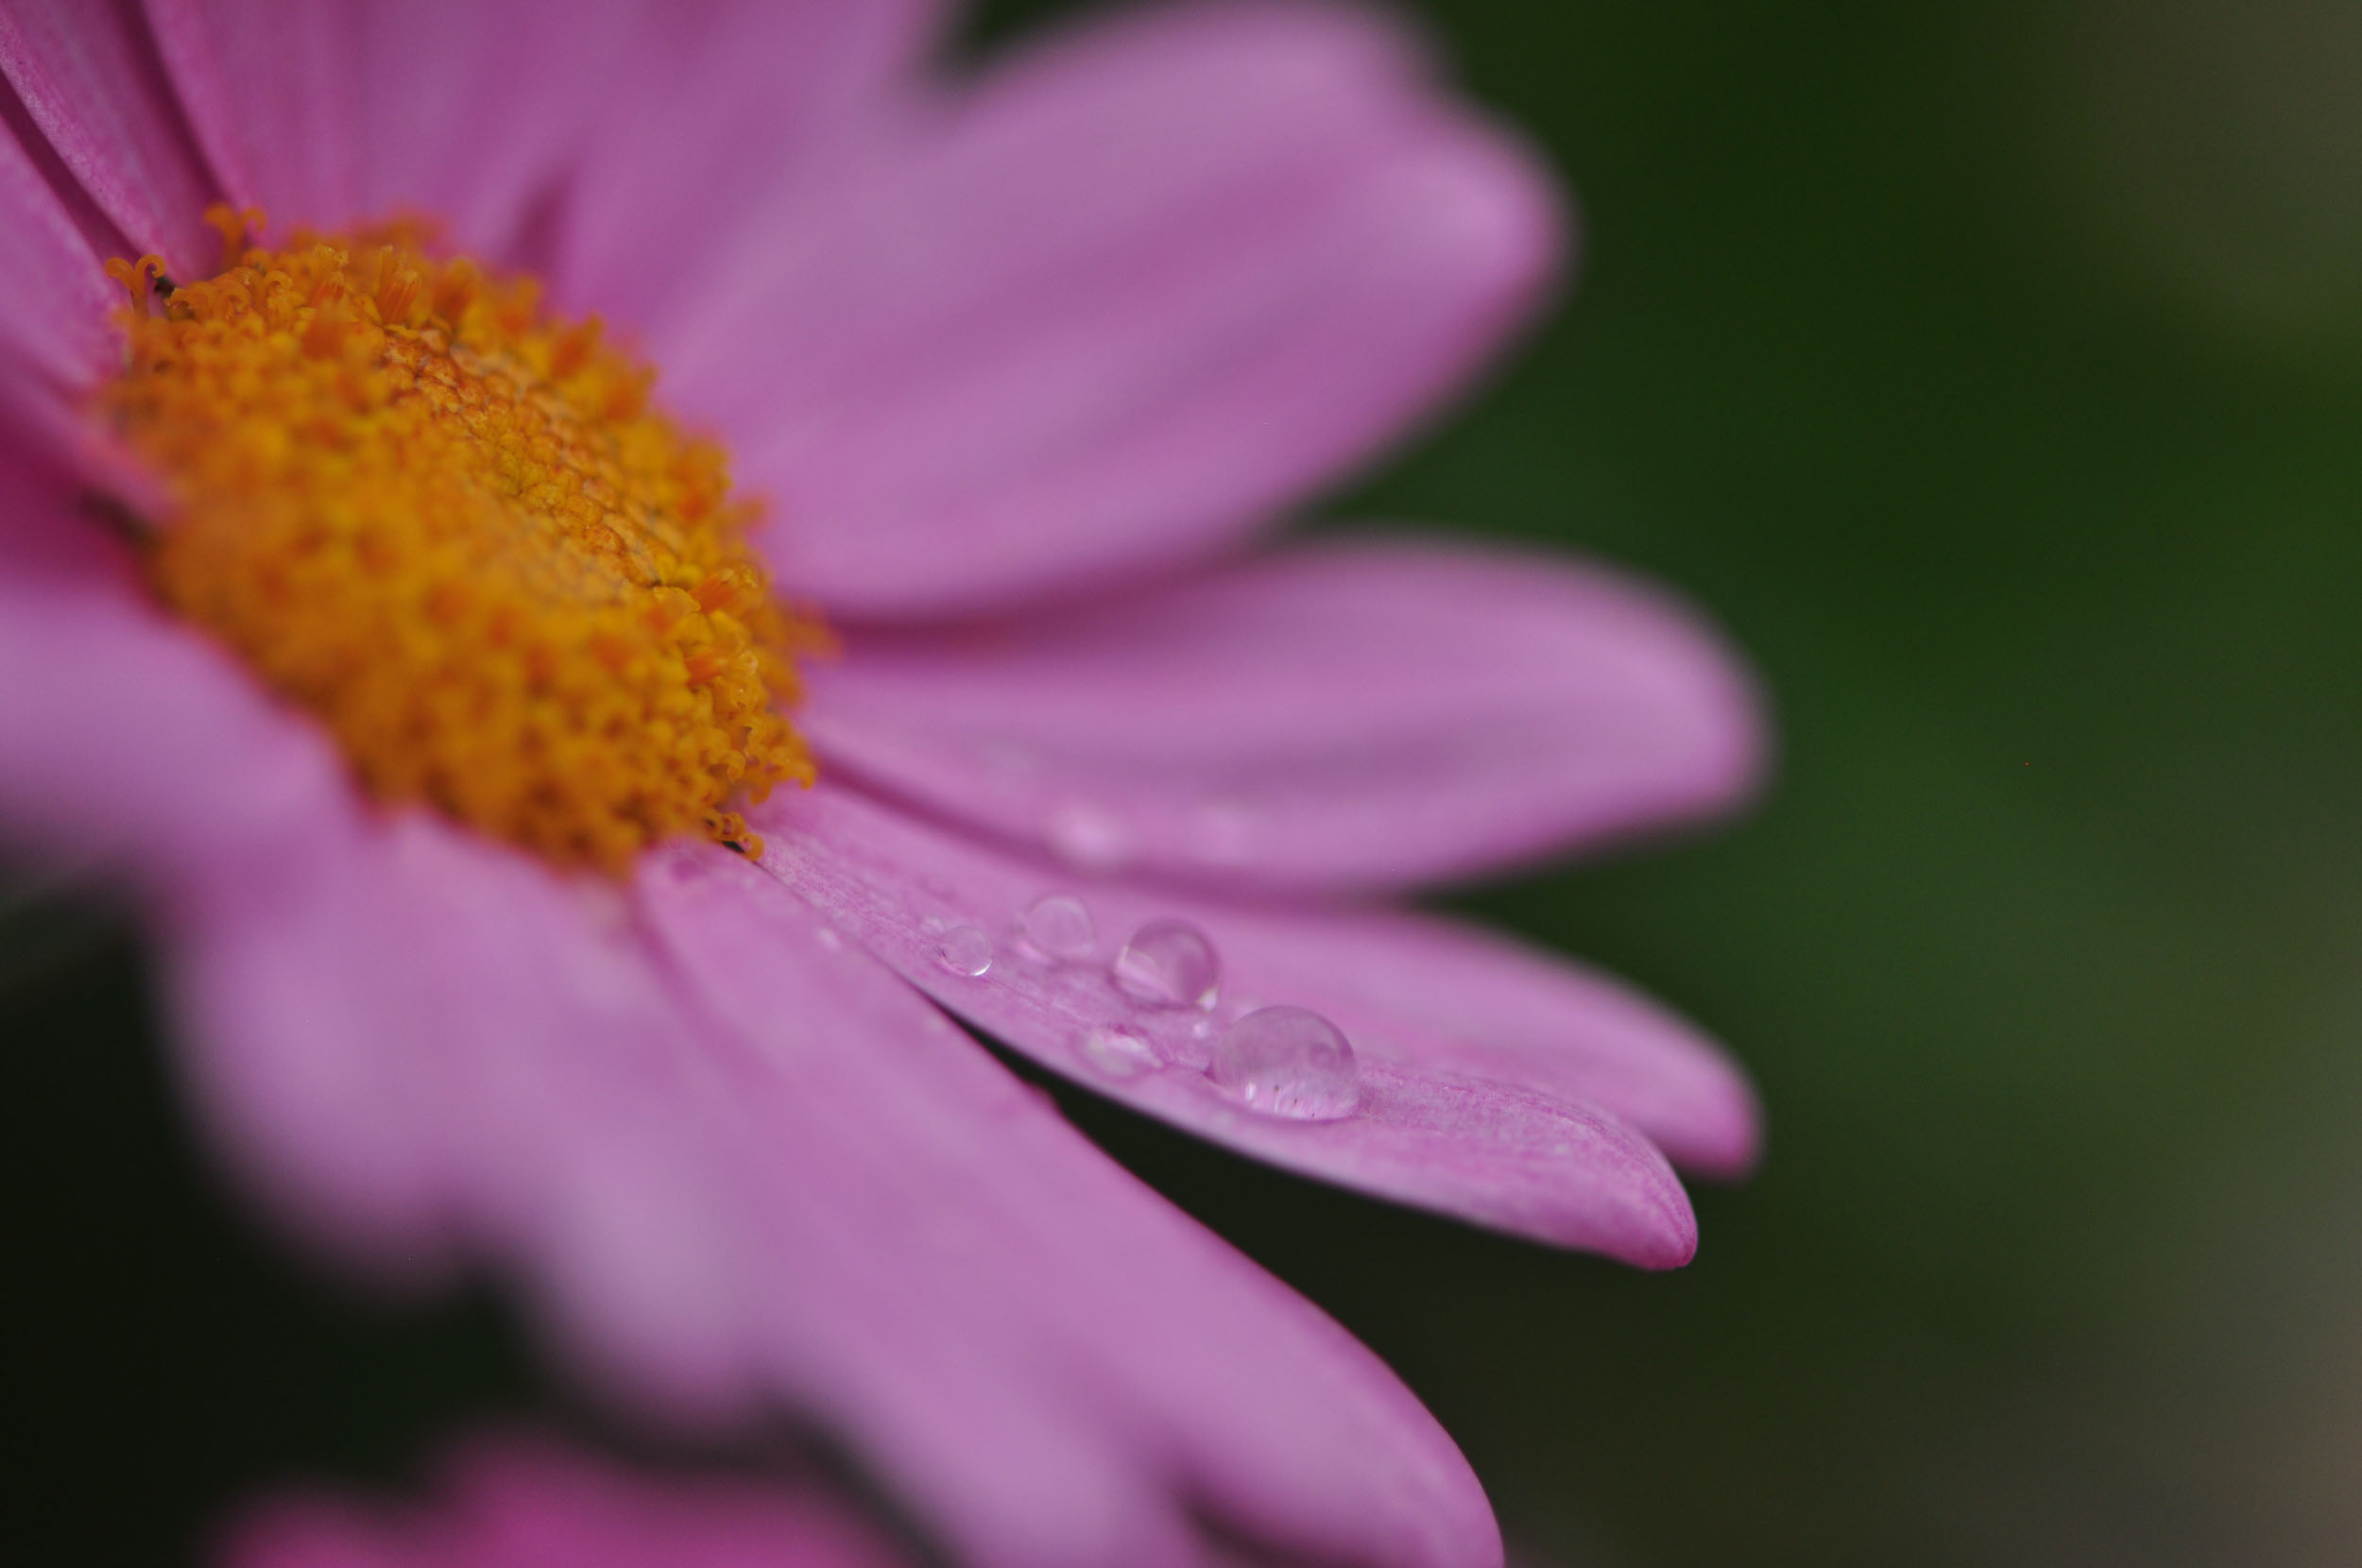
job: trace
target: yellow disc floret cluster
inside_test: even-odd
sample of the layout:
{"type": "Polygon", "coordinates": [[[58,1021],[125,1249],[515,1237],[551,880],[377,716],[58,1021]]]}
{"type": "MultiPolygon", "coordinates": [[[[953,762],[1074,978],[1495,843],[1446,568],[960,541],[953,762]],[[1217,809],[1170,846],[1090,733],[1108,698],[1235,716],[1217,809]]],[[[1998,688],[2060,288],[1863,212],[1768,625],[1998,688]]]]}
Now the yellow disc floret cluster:
{"type": "Polygon", "coordinates": [[[817,622],[780,610],[744,539],[751,510],[730,497],[723,452],[684,435],[648,402],[652,372],[601,339],[597,319],[569,324],[541,310],[536,282],[431,255],[415,225],[250,246],[243,220],[219,213],[231,258],[217,277],[172,285],[150,259],[111,267],[131,292],[126,369],[101,392],[102,413],[162,482],[171,504],[146,543],[152,584],[168,605],[233,647],[264,682],[327,725],[366,790],[385,802],[421,802],[561,865],[620,872],[652,842],[694,833],[760,854],[736,809],[785,780],[810,781],[812,763],[779,708],[797,694],[794,659],[824,639],[817,622]]]}

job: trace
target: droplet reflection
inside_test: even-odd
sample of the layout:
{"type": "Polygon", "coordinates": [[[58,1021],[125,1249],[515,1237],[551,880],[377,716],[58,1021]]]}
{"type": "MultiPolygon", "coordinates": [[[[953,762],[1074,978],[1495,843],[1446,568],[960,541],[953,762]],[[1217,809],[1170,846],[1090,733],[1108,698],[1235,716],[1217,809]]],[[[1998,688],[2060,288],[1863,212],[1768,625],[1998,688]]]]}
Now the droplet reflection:
{"type": "Polygon", "coordinates": [[[1053,894],[1038,900],[1026,911],[1021,923],[1025,937],[1044,953],[1055,959],[1077,960],[1089,958],[1097,946],[1094,921],[1082,900],[1069,894],[1053,894]]]}
{"type": "Polygon", "coordinates": [[[1303,1008],[1286,1005],[1262,1008],[1237,1019],[1216,1043],[1207,1071],[1211,1080],[1252,1110],[1264,1115],[1301,1120],[1334,1120],[1351,1115],[1359,1100],[1359,1068],[1350,1046],[1337,1027],[1318,1014],[1303,1008]]]}
{"type": "Polygon", "coordinates": [[[1210,940],[1193,925],[1174,919],[1150,920],[1135,931],[1109,967],[1115,986],[1131,999],[1155,1007],[1210,1009],[1216,1001],[1220,972],[1219,957],[1210,940]]]}
{"type": "Polygon", "coordinates": [[[977,927],[963,924],[950,928],[940,937],[935,951],[937,962],[945,968],[956,974],[971,978],[984,976],[991,967],[993,949],[990,937],[977,927]]]}
{"type": "Polygon", "coordinates": [[[1126,1081],[1160,1067],[1162,1062],[1147,1039],[1137,1031],[1121,1026],[1099,1026],[1087,1031],[1078,1041],[1079,1051],[1087,1063],[1106,1076],[1126,1081]]]}

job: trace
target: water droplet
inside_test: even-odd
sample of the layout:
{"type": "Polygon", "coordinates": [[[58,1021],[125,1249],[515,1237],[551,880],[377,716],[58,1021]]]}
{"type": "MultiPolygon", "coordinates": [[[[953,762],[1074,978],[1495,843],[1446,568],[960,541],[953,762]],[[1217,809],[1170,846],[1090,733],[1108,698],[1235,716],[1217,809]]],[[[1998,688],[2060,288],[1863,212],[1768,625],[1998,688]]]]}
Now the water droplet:
{"type": "Polygon", "coordinates": [[[1160,1067],[1163,1063],[1148,1040],[1137,1031],[1121,1026],[1099,1026],[1087,1031],[1078,1040],[1079,1052],[1090,1065],[1109,1077],[1126,1081],[1160,1067]]]}
{"type": "Polygon", "coordinates": [[[991,966],[993,952],[991,938],[978,927],[964,924],[951,927],[944,931],[935,948],[936,959],[947,970],[971,978],[984,976],[991,966]]]}
{"type": "Polygon", "coordinates": [[[1053,958],[1077,960],[1089,958],[1096,947],[1096,931],[1090,912],[1080,899],[1068,894],[1053,894],[1038,900],[1026,911],[1022,922],[1023,933],[1032,944],[1053,958]]]}
{"type": "Polygon", "coordinates": [[[1242,1016],[1228,1029],[1215,1047],[1207,1076],[1249,1108],[1264,1115],[1305,1120],[1333,1120],[1351,1115],[1359,1099],[1358,1065],[1344,1034],[1324,1016],[1304,1008],[1285,1005],[1264,1008],[1242,1016]]]}
{"type": "Polygon", "coordinates": [[[828,950],[833,952],[841,950],[843,946],[843,937],[833,927],[822,926],[816,929],[815,936],[819,946],[828,950]]]}
{"type": "Polygon", "coordinates": [[[1160,1030],[1156,1036],[1160,1050],[1170,1061],[1203,1072],[1210,1066],[1212,1044],[1219,1028],[1212,1018],[1203,1014],[1186,1014],[1165,1012],[1156,1015],[1159,1019],[1169,1021],[1170,1027],[1160,1030]],[[1187,1019],[1186,1028],[1179,1022],[1185,1015],[1187,1019]]]}
{"type": "Polygon", "coordinates": [[[1070,799],[1052,808],[1044,822],[1044,831],[1053,852],[1077,869],[1098,872],[1118,869],[1131,858],[1131,834],[1122,820],[1107,808],[1070,799]]]}
{"type": "Polygon", "coordinates": [[[1155,919],[1136,930],[1109,967],[1116,987],[1132,999],[1153,1006],[1210,1009],[1216,1000],[1220,970],[1218,954],[1209,939],[1194,926],[1175,919],[1155,919]]]}

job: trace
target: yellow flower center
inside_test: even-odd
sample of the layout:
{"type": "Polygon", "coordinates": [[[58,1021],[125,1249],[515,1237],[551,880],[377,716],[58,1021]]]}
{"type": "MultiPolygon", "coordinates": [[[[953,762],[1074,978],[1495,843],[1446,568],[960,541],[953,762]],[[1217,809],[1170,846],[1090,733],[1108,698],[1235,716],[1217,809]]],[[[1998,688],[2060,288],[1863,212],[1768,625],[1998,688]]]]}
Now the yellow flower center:
{"type": "Polygon", "coordinates": [[[277,250],[247,244],[248,220],[216,209],[231,259],[217,277],[173,286],[153,258],[109,266],[131,293],[127,364],[100,394],[101,412],[164,485],[172,509],[146,543],[150,581],[167,605],[232,647],[268,687],[313,713],[334,735],[361,785],[381,801],[420,802],[561,865],[621,872],[650,843],[691,832],[760,854],[735,807],[813,773],[801,741],[779,711],[798,690],[793,659],[825,642],[818,622],[781,610],[744,537],[753,508],[731,498],[723,452],[685,435],[648,403],[652,371],[602,340],[597,318],[571,324],[541,310],[537,282],[428,255],[418,225],[291,238],[277,250]]]}

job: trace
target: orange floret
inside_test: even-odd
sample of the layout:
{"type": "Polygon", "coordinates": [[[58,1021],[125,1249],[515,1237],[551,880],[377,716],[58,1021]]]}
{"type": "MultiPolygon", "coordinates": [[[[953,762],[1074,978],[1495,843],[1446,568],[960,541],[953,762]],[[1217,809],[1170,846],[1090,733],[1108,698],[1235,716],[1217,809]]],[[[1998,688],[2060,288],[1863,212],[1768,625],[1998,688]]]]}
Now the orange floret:
{"type": "Polygon", "coordinates": [[[813,775],[807,750],[779,710],[798,694],[794,659],[826,642],[818,622],[781,610],[745,538],[753,509],[732,497],[722,450],[686,436],[648,402],[653,372],[603,340],[596,320],[568,323],[540,309],[537,283],[432,256],[415,224],[327,237],[298,233],[275,250],[245,243],[259,215],[216,213],[233,259],[217,277],[171,286],[152,257],[110,266],[130,294],[127,367],[100,392],[102,413],[163,480],[175,505],[148,542],[149,575],[163,602],[233,648],[269,687],[316,715],[334,736],[364,788],[385,802],[420,802],[560,865],[621,872],[653,842],[695,833],[760,854],[735,807],[813,775]]]}

